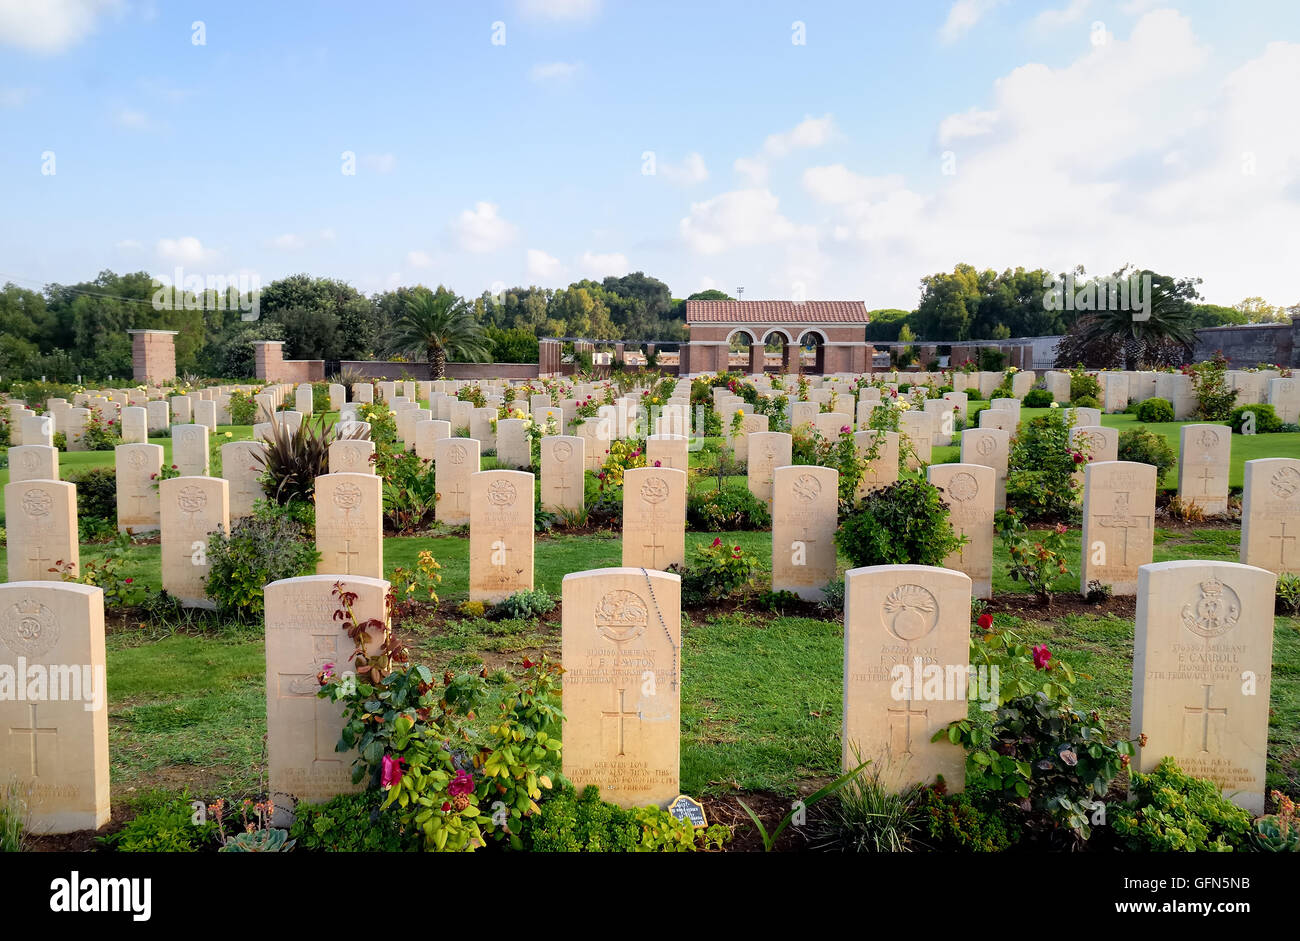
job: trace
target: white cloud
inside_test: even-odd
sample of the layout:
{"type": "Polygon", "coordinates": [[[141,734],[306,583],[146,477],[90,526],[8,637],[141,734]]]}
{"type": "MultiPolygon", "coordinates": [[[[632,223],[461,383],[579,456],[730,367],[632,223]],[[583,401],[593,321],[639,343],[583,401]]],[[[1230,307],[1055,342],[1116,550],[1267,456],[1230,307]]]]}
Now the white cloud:
{"type": "Polygon", "coordinates": [[[630,269],[629,261],[626,256],[620,253],[594,253],[586,250],[581,257],[579,265],[584,276],[593,280],[599,280],[609,276],[617,277],[627,274],[630,269]]]}
{"type": "Polygon", "coordinates": [[[564,280],[564,266],[558,259],[542,250],[530,248],[526,253],[526,263],[528,278],[545,283],[556,283],[564,280]]]}
{"type": "Polygon", "coordinates": [[[698,184],[708,179],[708,171],[704,160],[699,153],[693,152],[685,157],[680,165],[663,162],[659,164],[659,172],[671,182],[686,185],[698,184]]]}
{"type": "Polygon", "coordinates": [[[957,41],[971,29],[989,12],[1007,0],[955,0],[939,33],[940,40],[944,43],[949,44],[957,41]]]}
{"type": "Polygon", "coordinates": [[[284,233],[271,240],[272,247],[283,250],[297,250],[303,248],[305,244],[304,240],[298,235],[294,233],[284,233]]]}
{"type": "Polygon", "coordinates": [[[426,252],[422,250],[411,250],[406,257],[406,264],[411,267],[422,269],[432,267],[433,263],[432,257],[426,252]]]}
{"type": "Polygon", "coordinates": [[[601,0],[520,0],[519,9],[524,15],[531,18],[564,21],[582,21],[591,19],[598,15],[602,5],[601,0]]]}
{"type": "Polygon", "coordinates": [[[972,107],[965,112],[949,115],[940,123],[938,137],[940,144],[946,146],[956,140],[980,136],[991,132],[998,116],[997,111],[985,111],[972,107]]]}
{"type": "Polygon", "coordinates": [[[518,227],[499,216],[497,204],[481,201],[471,210],[464,210],[451,226],[453,237],[457,245],[464,250],[475,253],[489,253],[508,245],[516,236],[518,227]]]}
{"type": "Polygon", "coordinates": [[[765,140],[759,156],[737,158],[732,167],[754,188],[767,184],[770,162],[799,150],[816,148],[825,145],[836,132],[832,116],[827,114],[819,118],[805,116],[804,120],[788,131],[771,134],[765,140]]]}
{"type": "Polygon", "coordinates": [[[1033,19],[1033,28],[1043,31],[1054,30],[1080,21],[1091,5],[1092,0],[1070,0],[1064,8],[1044,10],[1033,19]]]}
{"type": "Polygon", "coordinates": [[[535,65],[530,72],[530,78],[535,82],[563,82],[573,79],[582,71],[583,67],[581,63],[573,62],[552,62],[535,65]]]}
{"type": "Polygon", "coordinates": [[[199,263],[211,259],[216,253],[205,248],[198,238],[190,236],[186,236],[175,239],[167,238],[160,238],[156,245],[157,254],[162,258],[171,262],[185,264],[199,263]]]}
{"type": "MultiPolygon", "coordinates": [[[[1057,68],[1030,62],[995,80],[985,104],[943,119],[938,135],[956,154],[956,175],[942,175],[937,153],[932,168],[911,171],[908,178],[862,175],[839,165],[809,168],[803,175],[804,190],[831,214],[817,222],[818,245],[831,261],[824,295],[865,296],[871,306],[913,306],[919,277],[963,262],[999,270],[1016,264],[1064,271],[1082,263],[1090,273],[1110,273],[1129,261],[1171,274],[1203,276],[1202,292],[1213,302],[1230,303],[1248,295],[1295,299],[1286,261],[1300,254],[1300,124],[1277,120],[1277,89],[1300,87],[1300,44],[1277,42],[1227,74],[1212,75],[1208,48],[1177,11],[1161,9],[1142,16],[1125,39],[1113,36],[1057,68]],[[1104,127],[1104,147],[1088,143],[1097,127],[1104,127]]],[[[691,222],[699,249],[731,243],[712,211],[691,222]]]]}
{"type": "Polygon", "coordinates": [[[384,174],[390,173],[395,167],[396,159],[392,153],[384,153],[380,154],[363,154],[361,158],[362,165],[373,172],[384,174]]]}
{"type": "Polygon", "coordinates": [[[784,241],[799,236],[802,230],[779,212],[777,197],[768,189],[746,189],[724,193],[705,201],[691,204],[690,214],[679,223],[680,234],[693,251],[704,255],[718,254],[734,247],[784,241]]]}
{"type": "Polygon", "coordinates": [[[859,175],[850,171],[842,164],[808,168],[803,175],[803,186],[818,202],[826,204],[849,204],[877,198],[903,188],[903,176],[896,174],[874,178],[859,175]]]}
{"type": "Polygon", "coordinates": [[[132,252],[139,251],[142,247],[141,243],[133,239],[126,239],[120,241],[115,244],[115,248],[121,251],[132,252]]]}
{"type": "Polygon", "coordinates": [[[18,0],[0,0],[0,43],[16,46],[40,53],[50,54],[61,52],[82,40],[93,30],[101,14],[122,9],[120,0],[18,0]]]}

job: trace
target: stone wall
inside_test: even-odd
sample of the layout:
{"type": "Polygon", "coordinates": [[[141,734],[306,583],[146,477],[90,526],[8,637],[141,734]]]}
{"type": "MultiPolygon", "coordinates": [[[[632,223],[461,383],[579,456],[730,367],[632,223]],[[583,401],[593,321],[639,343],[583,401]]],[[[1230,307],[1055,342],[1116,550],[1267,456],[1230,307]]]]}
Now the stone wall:
{"type": "Polygon", "coordinates": [[[1194,359],[1201,361],[1221,351],[1234,369],[1266,363],[1288,366],[1300,366],[1300,316],[1288,324],[1257,324],[1208,328],[1197,330],[1198,338],[1194,359]]]}
{"type": "MultiPolygon", "coordinates": [[[[530,379],[539,377],[539,364],[479,363],[450,363],[446,363],[446,377],[452,379],[489,379],[494,378],[517,379],[530,379]]],[[[426,363],[383,361],[341,361],[340,369],[354,371],[369,379],[383,379],[396,380],[405,375],[415,380],[427,380],[431,377],[430,366],[426,363]]]]}

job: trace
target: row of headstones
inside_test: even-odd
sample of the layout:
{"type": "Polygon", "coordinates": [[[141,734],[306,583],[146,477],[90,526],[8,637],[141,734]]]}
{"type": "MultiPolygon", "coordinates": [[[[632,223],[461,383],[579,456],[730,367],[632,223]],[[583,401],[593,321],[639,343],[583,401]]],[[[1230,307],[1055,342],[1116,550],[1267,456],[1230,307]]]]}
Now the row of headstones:
{"type": "MultiPolygon", "coordinates": [[[[1257,814],[1263,812],[1272,654],[1274,573],[1234,562],[1176,561],[1142,566],[1139,572],[1132,701],[1132,735],[1146,735],[1134,766],[1147,772],[1164,756],[1173,756],[1188,773],[1211,779],[1235,802],[1257,814]]],[[[680,576],[644,568],[625,567],[572,573],[563,578],[564,773],[578,788],[594,783],[606,798],[623,806],[665,805],[680,792],[681,654],[680,576]]],[[[994,708],[999,678],[971,670],[969,658],[971,579],[962,572],[925,566],[877,566],[846,573],[843,763],[847,770],[868,759],[891,791],[942,775],[951,791],[963,787],[965,755],[935,731],[967,715],[973,701],[994,708]]],[[[96,829],[108,822],[110,807],[103,594],[99,587],[25,581],[0,587],[0,738],[0,772],[16,779],[27,802],[27,826],[37,833],[96,829]]],[[[318,674],[328,663],[341,673],[354,647],[335,615],[337,574],[281,580],[266,586],[266,690],[270,794],[282,805],[352,792],[351,755],[336,751],[343,723],[339,707],[318,697],[318,674]]],[[[345,580],[357,619],[387,619],[388,581],[354,574],[345,580]]]]}
{"type": "MultiPolygon", "coordinates": [[[[1173,407],[1175,420],[1188,420],[1196,416],[1198,403],[1191,376],[1180,373],[1145,371],[1090,371],[1097,379],[1101,388],[1100,404],[1104,412],[1123,412],[1131,401],[1142,401],[1157,397],[1169,401],[1173,407]]],[[[1236,393],[1235,405],[1271,404],[1283,422],[1300,423],[1300,381],[1282,374],[1280,370],[1228,370],[1225,377],[1228,387],[1236,393]]],[[[1047,371],[1044,376],[1045,386],[1055,401],[1063,403],[1070,401],[1070,373],[1061,371],[1047,371]]]]}

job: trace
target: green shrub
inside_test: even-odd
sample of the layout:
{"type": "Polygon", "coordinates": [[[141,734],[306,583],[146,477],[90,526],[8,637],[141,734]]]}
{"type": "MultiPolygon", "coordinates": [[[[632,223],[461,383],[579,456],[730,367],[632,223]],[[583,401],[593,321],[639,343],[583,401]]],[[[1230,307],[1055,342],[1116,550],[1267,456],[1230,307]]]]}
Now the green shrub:
{"type": "Polygon", "coordinates": [[[937,788],[922,788],[916,798],[916,806],[923,819],[924,840],[933,850],[967,852],[1004,852],[1023,839],[1023,832],[1018,820],[1007,811],[1009,806],[985,789],[972,789],[953,794],[941,793],[937,788]]]}
{"type": "Polygon", "coordinates": [[[1031,389],[1025,395],[1022,403],[1024,407],[1040,408],[1045,407],[1050,407],[1053,401],[1052,394],[1045,389],[1031,389]]]}
{"type": "Polygon", "coordinates": [[[1300,616],[1300,574],[1290,573],[1281,573],[1278,578],[1276,593],[1276,613],[1287,616],[1300,616]]]}
{"type": "Polygon", "coordinates": [[[1112,821],[1116,833],[1135,851],[1201,851],[1226,852],[1247,847],[1251,840],[1252,819],[1249,812],[1237,806],[1223,796],[1217,783],[1189,775],[1182,771],[1172,757],[1164,757],[1151,774],[1131,774],[1130,791],[1134,801],[1114,807],[1112,821]]]}
{"type": "Polygon", "coordinates": [[[540,589],[518,591],[494,605],[490,612],[490,616],[497,619],[529,619],[541,617],[553,610],[556,604],[549,593],[540,589]]]}
{"type": "Polygon", "coordinates": [[[215,839],[216,825],[211,821],[193,823],[194,811],[188,793],[177,794],[160,791],[150,791],[140,796],[134,803],[136,814],[119,832],[96,839],[119,852],[198,852],[215,839]]]}
{"type": "Polygon", "coordinates": [[[1198,404],[1198,415],[1201,419],[1212,422],[1225,421],[1229,418],[1236,401],[1237,391],[1228,387],[1227,378],[1227,360],[1220,354],[1216,354],[1212,359],[1199,362],[1185,369],[1191,377],[1198,404]]]}
{"type": "Polygon", "coordinates": [[[67,475],[64,479],[76,486],[77,509],[79,520],[88,518],[111,521],[115,528],[117,516],[116,472],[114,468],[101,468],[84,469],[67,475]]]}
{"type": "Polygon", "coordinates": [[[251,393],[246,393],[239,391],[233,391],[230,396],[228,408],[231,418],[231,425],[250,425],[255,424],[258,407],[251,393]]]}
{"type": "Polygon", "coordinates": [[[944,558],[962,545],[949,520],[949,511],[936,487],[921,479],[902,479],[884,488],[871,492],[842,523],[835,536],[838,545],[856,566],[895,564],[941,565],[944,558]]]}
{"type": "Polygon", "coordinates": [[[12,779],[0,789],[0,853],[18,852],[23,851],[26,825],[27,806],[22,794],[22,789],[16,779],[12,779]]]}
{"type": "Polygon", "coordinates": [[[1138,421],[1148,423],[1173,422],[1175,418],[1172,404],[1166,399],[1155,397],[1141,402],[1136,408],[1135,413],[1138,421]]]}
{"type": "Polygon", "coordinates": [[[1248,415],[1254,415],[1254,422],[1253,433],[1259,434],[1280,432],[1284,430],[1284,424],[1277,414],[1273,405],[1266,403],[1240,405],[1232,410],[1228,420],[1234,433],[1243,434],[1248,415]]]}
{"type": "Polygon", "coordinates": [[[718,532],[740,530],[765,530],[771,523],[770,514],[764,502],[757,499],[747,487],[727,486],[720,490],[696,491],[689,494],[687,502],[687,523],[690,530],[702,532],[718,532]]]}
{"type": "Polygon", "coordinates": [[[824,596],[819,605],[825,609],[837,614],[842,614],[845,606],[845,582],[843,578],[839,577],[826,584],[823,589],[824,596]]]}
{"type": "Polygon", "coordinates": [[[760,567],[756,558],[743,552],[740,546],[723,543],[720,538],[716,538],[710,546],[697,545],[682,576],[682,596],[685,603],[694,605],[708,601],[729,598],[747,588],[760,567]]]}
{"type": "Polygon", "coordinates": [[[260,622],[264,612],[263,587],[276,580],[314,574],[320,555],[315,548],[313,533],[294,518],[294,510],[259,501],[252,516],[241,519],[233,526],[229,536],[217,531],[210,536],[207,553],[210,566],[205,583],[205,591],[222,613],[242,621],[260,622]]]}
{"type": "Polygon", "coordinates": [[[907,851],[920,831],[922,820],[916,805],[918,788],[897,793],[882,785],[877,774],[866,774],[848,783],[829,799],[824,813],[813,828],[811,844],[814,848],[831,851],[891,853],[907,851]]]}
{"type": "Polygon", "coordinates": [[[295,819],[289,834],[302,850],[322,852],[407,852],[419,849],[418,840],[411,834],[404,834],[395,815],[379,810],[385,796],[382,790],[368,790],[363,792],[339,795],[322,804],[298,803],[294,809],[295,819]]]}
{"type": "Polygon", "coordinates": [[[1150,431],[1142,425],[1121,431],[1118,441],[1117,460],[1149,464],[1157,468],[1157,484],[1177,463],[1177,454],[1164,436],[1150,431]]]}
{"type": "Polygon", "coordinates": [[[579,796],[571,785],[565,784],[556,789],[551,796],[540,804],[540,812],[524,819],[521,837],[525,848],[533,852],[690,852],[708,845],[719,845],[730,835],[726,828],[715,826],[699,832],[688,820],[678,820],[666,811],[654,806],[625,809],[601,799],[597,787],[588,785],[579,796]]]}
{"type": "Polygon", "coordinates": [[[1086,406],[1078,400],[1082,398],[1091,398],[1095,401],[1099,399],[1101,394],[1100,383],[1096,377],[1080,371],[1071,372],[1070,391],[1071,404],[1084,407],[1097,407],[1096,405],[1086,406]]]}
{"type": "Polygon", "coordinates": [[[1095,409],[1100,408],[1100,404],[1099,399],[1093,396],[1082,396],[1076,399],[1072,399],[1071,405],[1075,407],[1083,407],[1095,409]]]}
{"type": "Polygon", "coordinates": [[[965,388],[965,394],[967,395],[968,403],[981,399],[980,389],[976,386],[965,388]]]}
{"type": "Polygon", "coordinates": [[[1076,512],[1080,488],[1074,473],[1080,468],[1074,457],[1076,451],[1071,441],[1072,425],[1063,409],[1054,409],[1025,423],[1012,441],[1008,459],[1007,506],[1015,509],[1024,521],[1047,520],[1068,521],[1076,512]]]}
{"type": "Polygon", "coordinates": [[[995,347],[979,347],[977,355],[979,370],[989,372],[999,372],[1004,370],[1006,363],[1006,354],[995,347]]]}

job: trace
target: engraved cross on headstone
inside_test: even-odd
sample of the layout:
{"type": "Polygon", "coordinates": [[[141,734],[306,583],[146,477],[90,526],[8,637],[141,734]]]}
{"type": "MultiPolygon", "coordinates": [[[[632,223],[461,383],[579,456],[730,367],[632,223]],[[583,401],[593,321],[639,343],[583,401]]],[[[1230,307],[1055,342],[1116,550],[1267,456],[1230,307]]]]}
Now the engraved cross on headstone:
{"type": "MultiPolygon", "coordinates": [[[[315,673],[294,674],[281,672],[277,675],[278,685],[278,699],[310,699],[312,712],[313,763],[326,762],[337,765],[341,760],[335,748],[337,738],[332,720],[338,715],[336,705],[318,697],[319,683],[315,673]],[[322,724],[322,716],[331,721],[322,724]]],[[[338,670],[337,653],[338,636],[331,634],[315,635],[311,636],[313,646],[312,663],[318,670],[328,662],[333,662],[338,670]]]]}
{"type": "Polygon", "coordinates": [[[640,713],[636,711],[628,711],[625,705],[625,689],[618,689],[619,697],[618,711],[602,711],[602,718],[609,719],[617,719],[619,726],[618,757],[625,757],[625,724],[628,719],[635,719],[640,720],[640,713]]]}
{"type": "Polygon", "coordinates": [[[928,709],[914,709],[910,693],[904,707],[891,707],[887,709],[890,718],[891,732],[891,754],[911,756],[912,737],[911,726],[913,717],[923,718],[928,722],[928,709]],[[902,733],[902,750],[897,749],[900,732],[902,733]]]}
{"type": "Polygon", "coordinates": [[[10,727],[10,735],[19,734],[30,734],[30,765],[32,777],[39,777],[38,758],[38,737],[43,734],[50,735],[57,735],[58,727],[42,727],[38,725],[36,712],[37,704],[29,702],[30,718],[30,728],[10,727]]]}
{"type": "Polygon", "coordinates": [[[651,568],[658,568],[658,563],[657,554],[658,550],[667,548],[666,546],[660,543],[657,537],[657,532],[652,532],[648,544],[643,544],[642,548],[650,550],[652,554],[652,559],[651,568]]]}
{"type": "Polygon", "coordinates": [[[1203,495],[1209,495],[1210,491],[1209,487],[1210,481],[1214,480],[1217,476],[1213,471],[1210,466],[1206,465],[1202,467],[1202,471],[1198,478],[1202,484],[1202,491],[1203,495]]]}
{"type": "Polygon", "coordinates": [[[352,574],[351,569],[351,558],[359,556],[359,552],[351,549],[350,544],[350,540],[345,540],[345,549],[337,551],[337,555],[343,557],[344,570],[344,574],[352,574]]]}
{"type": "Polygon", "coordinates": [[[1286,567],[1286,550],[1288,541],[1293,544],[1297,541],[1297,536],[1286,536],[1287,522],[1282,520],[1280,534],[1268,537],[1271,540],[1279,540],[1279,562],[1281,567],[1286,567]]]}
{"type": "Polygon", "coordinates": [[[1211,707],[1210,703],[1213,686],[1209,684],[1204,684],[1204,705],[1192,706],[1185,706],[1185,720],[1196,717],[1201,717],[1200,743],[1199,748],[1202,753],[1209,752],[1209,743],[1210,721],[1212,715],[1226,719],[1228,711],[1226,707],[1211,707]]]}

